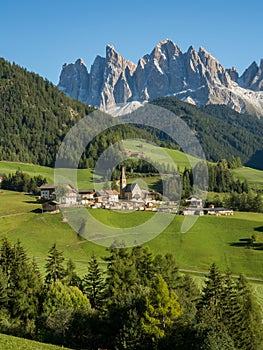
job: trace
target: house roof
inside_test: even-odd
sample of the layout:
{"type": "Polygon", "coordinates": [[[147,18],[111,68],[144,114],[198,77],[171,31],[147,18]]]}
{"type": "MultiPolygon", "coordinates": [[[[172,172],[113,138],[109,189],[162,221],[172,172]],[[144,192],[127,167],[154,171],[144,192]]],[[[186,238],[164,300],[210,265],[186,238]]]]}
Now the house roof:
{"type": "Polygon", "coordinates": [[[102,191],[97,191],[95,195],[97,197],[103,197],[103,196],[105,197],[113,195],[117,195],[120,193],[115,190],[100,190],[102,191]]]}
{"type": "Polygon", "coordinates": [[[139,188],[140,189],[139,185],[137,183],[133,183],[131,184],[127,184],[123,190],[125,192],[132,192],[135,188],[137,185],[139,188]]]}
{"type": "Polygon", "coordinates": [[[82,189],[78,191],[80,195],[81,194],[94,194],[95,192],[95,190],[93,189],[82,189]]]}
{"type": "Polygon", "coordinates": [[[203,200],[196,196],[193,196],[189,197],[186,201],[186,202],[197,201],[201,201],[203,200]]]}
{"type": "Polygon", "coordinates": [[[41,189],[55,189],[56,187],[56,185],[54,184],[44,184],[39,187],[41,189]]]}
{"type": "MultiPolygon", "coordinates": [[[[48,190],[48,189],[52,190],[56,189],[57,185],[58,184],[44,184],[39,187],[42,190],[48,190]]],[[[61,184],[64,185],[70,188],[75,192],[76,192],[76,191],[72,185],[70,184],[61,184]]]]}

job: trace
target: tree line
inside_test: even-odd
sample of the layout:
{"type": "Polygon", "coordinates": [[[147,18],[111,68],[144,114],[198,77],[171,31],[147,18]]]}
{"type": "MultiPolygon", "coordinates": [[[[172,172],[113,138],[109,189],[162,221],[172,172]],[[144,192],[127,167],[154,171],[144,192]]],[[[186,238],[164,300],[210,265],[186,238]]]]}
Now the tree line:
{"type": "Polygon", "coordinates": [[[199,350],[207,349],[220,350],[224,349],[261,350],[263,342],[262,314],[247,279],[242,275],[235,280],[229,271],[221,275],[216,265],[212,264],[203,288],[199,290],[189,275],[180,274],[173,256],[169,254],[154,256],[148,247],[136,246],[131,249],[110,247],[102,264],[94,254],[88,262],[86,273],[83,278],[79,277],[72,259],[65,262],[63,254],[55,244],[50,248],[46,261],[44,277],[40,272],[35,260],[30,261],[20,241],[12,245],[6,237],[2,242],[0,253],[0,332],[79,349],[140,349],[148,350],[161,349],[199,350]]]}
{"type": "Polygon", "coordinates": [[[32,193],[33,195],[39,194],[39,187],[43,184],[47,182],[45,178],[43,176],[39,175],[31,177],[27,174],[21,171],[22,170],[17,170],[14,174],[10,174],[10,172],[8,175],[4,174],[2,179],[1,186],[2,189],[15,191],[20,192],[32,193]]]}

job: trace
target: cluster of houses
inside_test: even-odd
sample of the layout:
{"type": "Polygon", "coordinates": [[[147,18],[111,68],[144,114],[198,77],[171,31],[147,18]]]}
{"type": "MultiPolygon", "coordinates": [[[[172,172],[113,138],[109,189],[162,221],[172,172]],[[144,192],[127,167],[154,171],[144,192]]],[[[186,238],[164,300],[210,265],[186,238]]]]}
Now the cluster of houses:
{"type": "Polygon", "coordinates": [[[207,215],[224,216],[228,216],[233,215],[233,210],[224,208],[225,207],[216,207],[213,205],[209,205],[209,207],[204,209],[202,199],[198,198],[199,197],[192,196],[186,200],[187,206],[187,207],[182,209],[181,213],[186,216],[191,215],[196,215],[200,216],[207,215]]]}
{"type": "Polygon", "coordinates": [[[40,196],[43,201],[42,206],[43,211],[57,211],[60,206],[70,206],[85,205],[91,208],[99,208],[117,210],[156,210],[156,206],[161,202],[154,200],[155,192],[141,189],[137,183],[127,184],[126,181],[125,171],[123,167],[120,179],[120,192],[113,190],[102,190],[96,191],[92,189],[82,190],[76,190],[69,184],[64,185],[66,194],[58,198],[56,191],[58,186],[54,184],[43,184],[40,188],[40,196]]]}
{"type": "Polygon", "coordinates": [[[157,211],[173,213],[179,213],[183,215],[196,215],[200,216],[207,215],[214,215],[218,216],[225,215],[233,215],[233,211],[223,208],[216,208],[213,206],[204,209],[202,201],[200,198],[193,196],[187,200],[187,206],[178,211],[179,203],[168,201],[170,202],[165,202],[155,199],[156,192],[141,189],[137,183],[127,184],[126,180],[125,169],[122,168],[120,179],[120,192],[113,190],[104,190],[96,191],[92,189],[84,190],[77,190],[69,184],[64,184],[65,190],[63,194],[58,198],[56,191],[58,186],[54,184],[43,184],[40,188],[40,196],[43,201],[42,206],[42,211],[49,212],[54,212],[58,211],[60,206],[75,206],[84,205],[93,208],[98,208],[114,210],[134,210],[157,211]]]}

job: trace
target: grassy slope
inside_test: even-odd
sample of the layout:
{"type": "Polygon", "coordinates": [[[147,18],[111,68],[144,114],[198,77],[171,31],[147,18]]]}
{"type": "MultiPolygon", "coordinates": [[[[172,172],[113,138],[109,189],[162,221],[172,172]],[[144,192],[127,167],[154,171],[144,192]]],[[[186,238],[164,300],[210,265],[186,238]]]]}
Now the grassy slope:
{"type": "MultiPolygon", "coordinates": [[[[181,171],[186,167],[190,168],[190,161],[194,163],[198,160],[193,157],[188,156],[180,151],[157,147],[143,141],[143,148],[138,148],[138,145],[142,143],[141,141],[131,140],[126,140],[122,142],[124,148],[136,152],[142,151],[146,157],[151,159],[153,162],[157,162],[165,164],[176,164],[181,171]]],[[[52,168],[29,164],[13,162],[0,161],[0,173],[4,173],[6,174],[14,172],[19,169],[31,176],[40,174],[47,179],[48,183],[54,183],[54,171],[52,168]]],[[[235,176],[241,180],[246,179],[252,188],[256,188],[263,189],[263,171],[245,167],[243,168],[233,170],[235,176]]],[[[80,169],[78,172],[78,189],[89,188],[94,188],[93,179],[93,171],[90,169],[80,169]]],[[[145,182],[147,184],[140,187],[147,187],[147,185],[151,187],[159,180],[159,176],[154,177],[146,177],[140,180],[145,182]]],[[[132,183],[136,179],[131,179],[132,183]]]]}
{"type": "MultiPolygon", "coordinates": [[[[42,166],[18,162],[14,162],[0,161],[0,174],[6,174],[13,173],[19,169],[24,172],[32,176],[41,175],[46,178],[48,183],[54,183],[54,169],[49,167],[42,166]]],[[[90,169],[78,169],[78,185],[79,189],[88,188],[93,188],[93,171],[90,169]]]]}
{"type": "Polygon", "coordinates": [[[263,190],[263,171],[246,167],[244,167],[242,168],[233,170],[235,177],[236,177],[242,180],[247,179],[248,182],[252,188],[259,189],[263,190]]]}
{"type": "Polygon", "coordinates": [[[0,349],[7,350],[57,350],[62,349],[66,350],[66,348],[58,346],[47,344],[41,343],[34,341],[15,337],[2,334],[0,334],[0,349]]]}
{"type": "MultiPolygon", "coordinates": [[[[184,218],[180,216],[176,216],[171,224],[166,228],[164,232],[147,244],[153,250],[154,254],[170,252],[174,255],[180,268],[189,269],[208,270],[210,265],[214,260],[223,270],[229,267],[235,273],[243,272],[248,276],[263,278],[262,266],[263,262],[263,252],[233,246],[229,243],[236,242],[241,238],[249,237],[257,231],[260,241],[263,241],[262,224],[263,214],[247,213],[236,213],[233,217],[200,217],[194,226],[185,234],[180,233],[180,227],[184,218]]],[[[27,250],[29,256],[35,256],[43,271],[48,250],[55,241],[60,249],[63,250],[66,258],[72,258],[76,263],[81,276],[86,272],[87,262],[93,251],[99,258],[107,254],[104,248],[80,239],[67,223],[62,223],[62,214],[44,214],[32,212],[32,210],[39,208],[39,204],[33,204],[27,195],[5,191],[1,191],[0,196],[0,216],[7,215],[5,203],[9,203],[9,207],[13,206],[13,214],[16,210],[20,214],[22,206],[24,214],[0,217],[0,238],[6,235],[14,242],[19,238],[27,250]]],[[[111,212],[106,210],[92,210],[92,215],[105,224],[117,227],[126,227],[143,222],[151,217],[153,213],[140,212],[126,213],[111,212]]]]}

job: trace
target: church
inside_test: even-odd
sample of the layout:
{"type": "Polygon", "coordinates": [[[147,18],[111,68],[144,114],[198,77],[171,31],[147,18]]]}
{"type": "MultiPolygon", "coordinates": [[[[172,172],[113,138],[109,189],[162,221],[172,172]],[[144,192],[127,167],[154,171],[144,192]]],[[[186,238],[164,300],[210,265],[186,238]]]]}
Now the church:
{"type": "Polygon", "coordinates": [[[142,190],[140,187],[137,183],[127,184],[125,172],[125,168],[123,166],[122,169],[120,177],[120,199],[124,200],[128,200],[141,201],[143,200],[147,197],[148,191],[142,190]]]}

